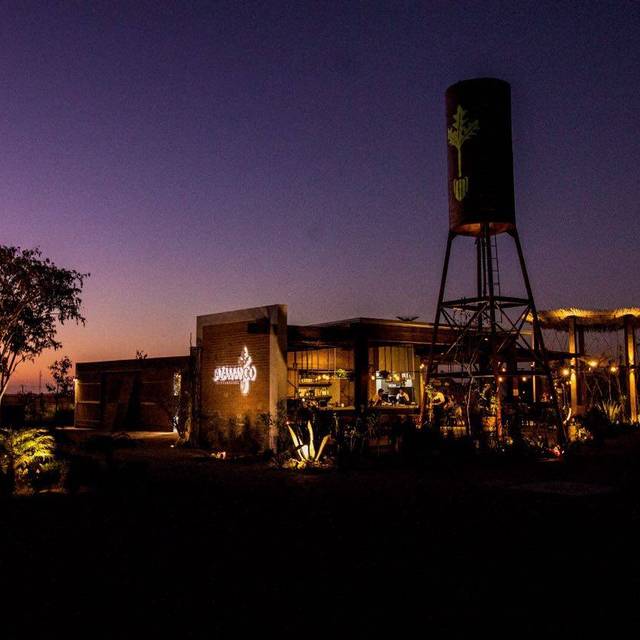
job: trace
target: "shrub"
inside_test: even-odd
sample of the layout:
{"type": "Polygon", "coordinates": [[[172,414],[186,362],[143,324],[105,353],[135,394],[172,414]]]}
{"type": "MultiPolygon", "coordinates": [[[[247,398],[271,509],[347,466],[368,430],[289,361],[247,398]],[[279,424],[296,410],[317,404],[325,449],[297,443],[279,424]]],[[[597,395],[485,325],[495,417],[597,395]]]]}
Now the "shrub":
{"type": "Polygon", "coordinates": [[[45,491],[55,489],[61,489],[65,487],[68,468],[66,463],[58,460],[53,460],[43,463],[31,476],[30,484],[32,489],[36,491],[45,491]]]}
{"type": "Polygon", "coordinates": [[[265,445],[267,444],[269,435],[273,428],[275,432],[275,454],[282,454],[291,453],[291,441],[288,428],[289,423],[286,402],[281,400],[277,406],[277,410],[275,416],[268,412],[259,414],[258,419],[258,423],[261,427],[264,433],[265,445]]]}
{"type": "Polygon", "coordinates": [[[230,418],[225,422],[218,417],[211,417],[204,422],[201,429],[201,438],[204,445],[213,450],[231,453],[256,454],[266,448],[265,427],[253,423],[248,415],[235,418],[230,418]]]}
{"type": "Polygon", "coordinates": [[[594,406],[586,412],[582,419],[582,424],[591,434],[596,443],[602,442],[607,431],[610,426],[610,423],[605,415],[600,408],[594,406]]]}
{"type": "Polygon", "coordinates": [[[29,488],[34,477],[43,471],[45,465],[54,461],[55,440],[47,431],[36,429],[28,429],[24,430],[0,430],[0,467],[6,478],[7,489],[12,493],[29,488]]]}

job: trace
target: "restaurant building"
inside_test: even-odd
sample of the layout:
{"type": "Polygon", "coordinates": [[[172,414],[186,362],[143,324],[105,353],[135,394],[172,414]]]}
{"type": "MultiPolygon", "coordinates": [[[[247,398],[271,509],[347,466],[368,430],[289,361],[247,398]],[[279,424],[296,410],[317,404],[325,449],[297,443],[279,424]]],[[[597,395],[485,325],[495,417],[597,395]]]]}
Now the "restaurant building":
{"type": "MultiPolygon", "coordinates": [[[[183,419],[197,429],[206,424],[217,424],[220,430],[236,424],[266,425],[265,446],[274,447],[274,427],[264,420],[266,413],[274,417],[285,409],[291,416],[302,407],[346,416],[362,414],[375,401],[382,414],[418,415],[423,391],[422,374],[432,340],[433,328],[431,324],[412,321],[356,318],[315,325],[289,325],[287,318],[287,306],[280,304],[199,316],[196,320],[197,342],[188,355],[174,357],[79,363],[76,368],[76,427],[115,431],[132,429],[170,431],[183,419]]],[[[438,349],[447,346],[448,334],[440,331],[438,349]]]]}

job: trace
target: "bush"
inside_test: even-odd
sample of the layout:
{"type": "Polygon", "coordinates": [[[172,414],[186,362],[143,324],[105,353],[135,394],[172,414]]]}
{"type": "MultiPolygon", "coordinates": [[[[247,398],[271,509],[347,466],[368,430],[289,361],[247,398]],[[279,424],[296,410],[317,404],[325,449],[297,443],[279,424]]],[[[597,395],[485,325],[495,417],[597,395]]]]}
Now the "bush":
{"type": "Polygon", "coordinates": [[[54,461],[55,445],[55,439],[45,430],[36,429],[14,430],[0,430],[0,468],[5,476],[5,486],[9,492],[13,493],[31,488],[32,480],[44,469],[45,465],[54,461]]]}
{"type": "Polygon", "coordinates": [[[582,424],[591,434],[595,442],[598,443],[602,442],[610,425],[610,422],[600,408],[593,406],[587,411],[582,419],[582,424]]]}
{"type": "Polygon", "coordinates": [[[218,417],[211,417],[202,425],[201,438],[204,446],[216,451],[225,451],[232,454],[250,454],[254,455],[266,449],[268,445],[266,435],[269,431],[264,425],[254,424],[249,416],[245,415],[237,418],[229,418],[225,423],[218,417]]]}
{"type": "Polygon", "coordinates": [[[289,422],[286,402],[281,400],[278,404],[275,416],[269,412],[261,413],[258,417],[258,423],[261,427],[263,431],[263,436],[265,439],[265,444],[272,429],[275,431],[275,452],[278,454],[291,453],[291,440],[288,427],[289,422]]]}
{"type": "Polygon", "coordinates": [[[53,460],[43,464],[32,475],[30,479],[30,485],[33,490],[37,492],[64,488],[68,469],[67,464],[61,461],[53,460]]]}

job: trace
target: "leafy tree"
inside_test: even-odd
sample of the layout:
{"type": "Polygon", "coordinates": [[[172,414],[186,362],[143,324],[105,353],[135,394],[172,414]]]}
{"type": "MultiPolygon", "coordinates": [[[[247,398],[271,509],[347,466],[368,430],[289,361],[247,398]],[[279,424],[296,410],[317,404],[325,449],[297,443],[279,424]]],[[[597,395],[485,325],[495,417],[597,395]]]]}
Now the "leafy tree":
{"type": "Polygon", "coordinates": [[[84,324],[85,320],[81,313],[81,293],[84,279],[89,275],[56,266],[50,259],[43,257],[39,249],[26,249],[0,245],[0,402],[5,393],[11,377],[21,363],[34,359],[46,349],[59,349],[62,345],[56,338],[58,325],[70,321],[84,324]]]}
{"type": "Polygon", "coordinates": [[[69,356],[65,355],[59,360],[54,361],[49,367],[54,384],[46,384],[46,389],[54,395],[56,406],[56,412],[58,409],[59,401],[64,398],[70,398],[73,393],[73,386],[74,384],[73,377],[70,373],[73,364],[69,356]]]}
{"type": "Polygon", "coordinates": [[[136,360],[142,360],[147,359],[148,355],[145,351],[141,350],[136,350],[136,360]]]}

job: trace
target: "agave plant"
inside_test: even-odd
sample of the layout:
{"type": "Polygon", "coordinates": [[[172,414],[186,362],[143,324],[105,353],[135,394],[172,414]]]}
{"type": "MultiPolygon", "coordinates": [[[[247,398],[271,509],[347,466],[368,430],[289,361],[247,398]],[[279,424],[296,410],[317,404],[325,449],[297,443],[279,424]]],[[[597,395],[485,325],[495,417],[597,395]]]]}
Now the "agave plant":
{"type": "Polygon", "coordinates": [[[288,427],[296,452],[299,458],[297,465],[300,469],[308,465],[318,464],[326,444],[329,438],[328,434],[323,437],[317,450],[314,441],[314,435],[313,428],[310,421],[307,421],[307,428],[309,439],[305,444],[299,436],[295,432],[289,424],[288,427]]]}
{"type": "Polygon", "coordinates": [[[55,440],[46,430],[32,429],[21,430],[1,429],[0,434],[0,468],[7,478],[9,489],[13,493],[19,484],[26,484],[29,472],[35,470],[54,459],[55,440]]]}
{"type": "Polygon", "coordinates": [[[605,416],[609,423],[613,424],[618,422],[622,418],[623,407],[621,403],[617,401],[613,400],[603,400],[598,403],[599,408],[605,416]]]}

